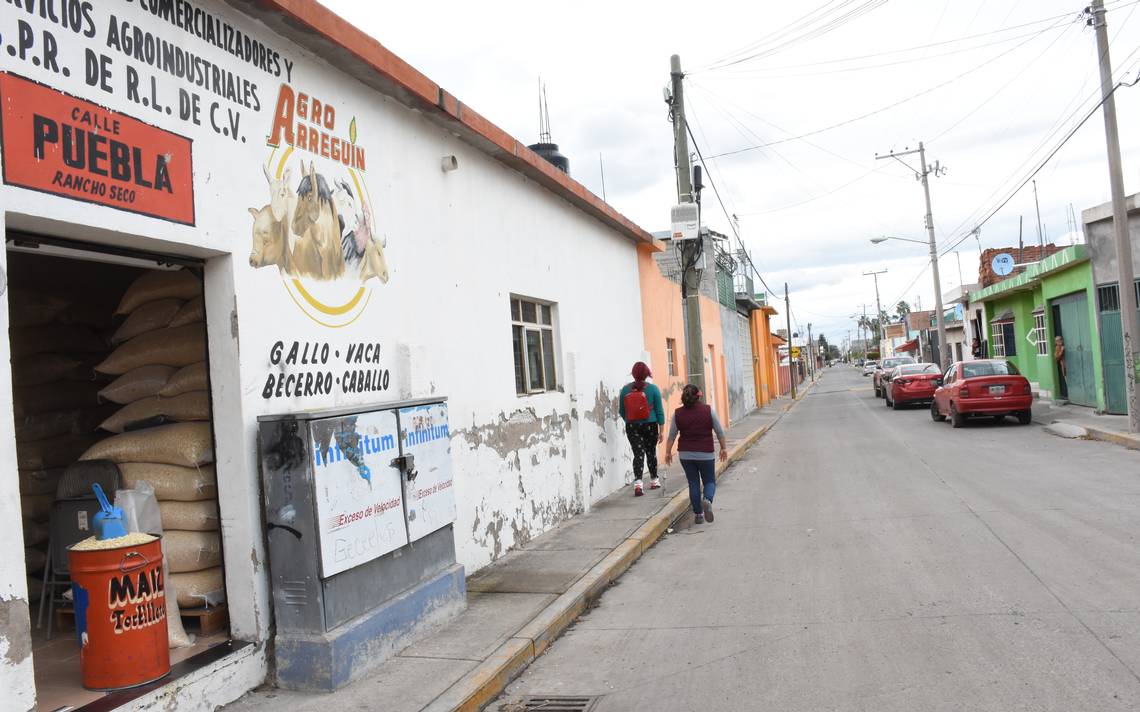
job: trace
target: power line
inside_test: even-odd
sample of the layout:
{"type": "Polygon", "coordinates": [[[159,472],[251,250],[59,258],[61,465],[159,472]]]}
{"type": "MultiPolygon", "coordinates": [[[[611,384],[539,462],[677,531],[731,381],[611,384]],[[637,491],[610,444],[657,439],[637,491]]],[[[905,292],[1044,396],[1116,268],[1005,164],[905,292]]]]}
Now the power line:
{"type": "MultiPolygon", "coordinates": [[[[734,221],[727,210],[711,173],[709,170],[709,182],[719,203],[731,229],[744,256],[756,277],[758,278],[768,294],[775,299],[780,299],[766,282],[762,275],[756,267],[741,238],[734,221]]],[[[686,129],[688,133],[702,165],[708,165],[694,136],[691,128],[686,123],[686,129]]]]}
{"type": "MultiPolygon", "coordinates": [[[[787,138],[740,148],[714,155],[709,158],[713,159],[735,155],[789,142],[820,134],[871,117],[915,100],[947,86],[982,69],[1023,46],[1034,39],[1030,38],[1016,45],[957,75],[952,78],[885,106],[828,126],[787,138]]],[[[1043,34],[1059,26],[1057,25],[1041,31],[1036,36],[1043,34]]]]}
{"type": "MultiPolygon", "coordinates": [[[[965,35],[956,38],[907,47],[876,52],[869,54],[818,60],[814,62],[750,69],[746,72],[785,71],[792,69],[801,69],[853,62],[864,59],[874,59],[899,55],[903,55],[969,41],[982,39],[1038,25],[1050,23],[1069,17],[1073,17],[1074,13],[1066,13],[1042,18],[985,32],[965,35]]],[[[930,57],[931,59],[949,55],[961,51],[969,51],[1016,40],[1028,35],[1024,34],[970,48],[965,48],[930,57]]],[[[1136,5],[1139,0],[1117,0],[1107,5],[1115,5],[1114,10],[1136,5]]],[[[707,73],[724,68],[715,63],[693,73],[707,73]]],[[[737,75],[745,72],[729,72],[737,75]]]]}
{"type": "Polygon", "coordinates": [[[735,52],[736,59],[722,59],[706,69],[719,69],[775,54],[795,44],[809,41],[829,33],[850,22],[885,4],[888,0],[866,0],[860,5],[837,17],[828,19],[827,14],[840,11],[852,4],[853,0],[845,0],[839,6],[808,22],[805,27],[796,28],[796,24],[815,13],[810,13],[782,29],[769,34],[752,44],[752,46],[735,52]],[[742,57],[738,55],[750,51],[754,53],[742,57]],[[821,20],[824,24],[811,24],[821,20]],[[774,43],[767,40],[775,37],[774,43]]]}

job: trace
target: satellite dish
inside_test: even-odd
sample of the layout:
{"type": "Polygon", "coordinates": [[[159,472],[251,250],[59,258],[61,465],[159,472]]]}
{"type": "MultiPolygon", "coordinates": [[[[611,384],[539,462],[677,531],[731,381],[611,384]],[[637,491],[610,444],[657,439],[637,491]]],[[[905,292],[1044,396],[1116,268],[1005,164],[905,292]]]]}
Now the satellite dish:
{"type": "Polygon", "coordinates": [[[992,269],[995,274],[999,276],[1005,276],[1011,274],[1015,265],[1013,257],[1008,253],[999,253],[992,258],[991,265],[992,269]]]}

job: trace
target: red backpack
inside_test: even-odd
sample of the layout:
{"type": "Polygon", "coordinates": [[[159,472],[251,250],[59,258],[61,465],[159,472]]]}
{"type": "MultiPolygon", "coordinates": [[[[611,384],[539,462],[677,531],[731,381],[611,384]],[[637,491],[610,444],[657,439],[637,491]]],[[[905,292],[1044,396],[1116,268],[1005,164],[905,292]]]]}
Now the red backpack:
{"type": "Polygon", "coordinates": [[[625,414],[625,418],[627,422],[634,422],[647,420],[650,416],[650,408],[646,397],[643,391],[644,385],[640,388],[634,383],[631,388],[624,397],[623,403],[625,414]]]}

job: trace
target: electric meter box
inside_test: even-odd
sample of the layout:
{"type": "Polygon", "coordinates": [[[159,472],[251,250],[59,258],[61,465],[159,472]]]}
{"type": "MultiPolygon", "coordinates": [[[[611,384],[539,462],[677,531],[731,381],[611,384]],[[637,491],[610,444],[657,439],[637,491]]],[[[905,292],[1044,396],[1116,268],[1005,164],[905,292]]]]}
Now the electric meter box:
{"type": "Polygon", "coordinates": [[[456,562],[453,525],[456,516],[446,400],[434,399],[371,406],[259,417],[259,441],[267,544],[274,609],[277,685],[293,690],[334,690],[355,679],[417,638],[417,632],[458,614],[466,605],[464,570],[456,562]]]}

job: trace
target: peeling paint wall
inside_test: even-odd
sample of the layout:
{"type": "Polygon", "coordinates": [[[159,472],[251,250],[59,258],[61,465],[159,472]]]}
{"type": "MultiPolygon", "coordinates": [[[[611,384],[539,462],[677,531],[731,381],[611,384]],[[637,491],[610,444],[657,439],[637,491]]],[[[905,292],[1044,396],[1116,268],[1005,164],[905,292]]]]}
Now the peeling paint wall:
{"type": "MultiPolygon", "coordinates": [[[[0,403],[8,404],[0,409],[0,480],[0,689],[4,690],[5,709],[29,710],[35,702],[31,649],[31,634],[24,558],[21,504],[18,485],[13,414],[11,405],[13,401],[11,371],[7,366],[10,360],[10,346],[7,338],[0,338],[0,392],[0,403]]],[[[7,335],[8,323],[7,259],[5,251],[0,251],[0,265],[4,278],[1,282],[4,286],[0,292],[0,332],[7,335]]],[[[5,228],[5,215],[0,211],[0,233],[5,228]]]]}

